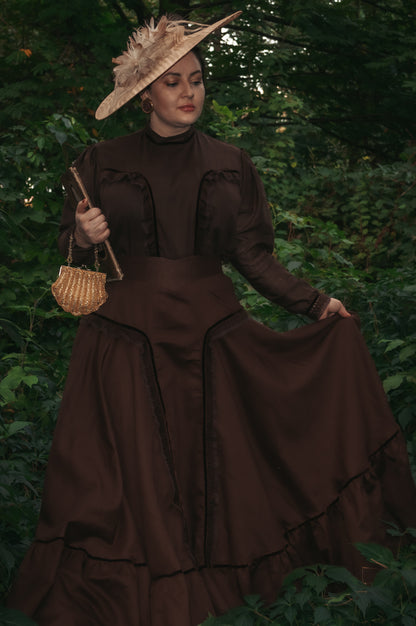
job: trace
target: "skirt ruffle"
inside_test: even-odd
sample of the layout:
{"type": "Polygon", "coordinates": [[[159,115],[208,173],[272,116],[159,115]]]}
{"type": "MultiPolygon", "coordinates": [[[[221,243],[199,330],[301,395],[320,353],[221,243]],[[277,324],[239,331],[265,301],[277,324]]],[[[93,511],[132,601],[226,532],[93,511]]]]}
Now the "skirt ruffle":
{"type": "MultiPolygon", "coordinates": [[[[404,459],[406,453],[400,435],[396,435],[373,456],[367,469],[348,484],[326,510],[296,527],[288,530],[274,553],[259,555],[249,563],[229,564],[214,564],[210,566],[170,572],[154,578],[148,564],[121,559],[104,559],[88,553],[85,549],[68,545],[62,537],[47,542],[35,541],[27,555],[12,597],[9,601],[11,605],[24,604],[25,611],[36,619],[40,625],[81,626],[99,626],[114,624],[173,626],[198,625],[211,614],[218,615],[241,603],[245,595],[259,592],[269,603],[274,600],[285,575],[298,566],[320,562],[325,563],[349,564],[349,568],[366,582],[373,569],[353,546],[356,541],[374,540],[378,538],[367,534],[372,524],[373,514],[387,494],[393,507],[400,498],[389,491],[393,486],[385,482],[382,476],[397,475],[399,459],[404,459]],[[37,572],[36,585],[33,580],[33,572],[37,572]]],[[[404,463],[402,479],[408,480],[404,463]]],[[[385,543],[384,533],[380,531],[379,540],[385,543]]]]}

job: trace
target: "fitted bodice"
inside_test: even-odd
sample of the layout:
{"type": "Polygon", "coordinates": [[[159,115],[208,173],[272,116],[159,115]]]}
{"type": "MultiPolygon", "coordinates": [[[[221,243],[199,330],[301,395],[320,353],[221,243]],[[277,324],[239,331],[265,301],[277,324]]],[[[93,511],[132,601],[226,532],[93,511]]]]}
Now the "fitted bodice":
{"type": "MultiPolygon", "coordinates": [[[[197,255],[217,257],[223,261],[231,261],[260,293],[291,310],[316,316],[328,299],[317,291],[285,270],[273,256],[274,235],[269,208],[260,178],[248,156],[240,149],[212,138],[192,128],[182,134],[166,138],[160,137],[148,127],[131,135],[96,144],[86,149],[76,162],[93,202],[106,215],[111,233],[110,240],[115,253],[120,258],[158,255],[172,260],[197,255]]],[[[66,255],[69,235],[74,229],[75,200],[69,194],[64,206],[59,243],[62,253],[66,255]]],[[[73,260],[83,262],[91,258],[91,251],[75,247],[73,260]]]]}
{"type": "MultiPolygon", "coordinates": [[[[161,256],[173,259],[199,254],[208,254],[225,258],[230,255],[238,229],[238,217],[244,210],[244,196],[257,189],[256,172],[244,153],[234,147],[215,140],[192,129],[175,137],[162,138],[147,128],[137,133],[97,145],[86,150],[78,161],[78,168],[83,176],[95,205],[100,207],[107,217],[111,233],[110,239],[115,252],[120,256],[161,256]]],[[[268,222],[268,247],[273,248],[273,235],[264,194],[258,209],[260,225],[268,222]]],[[[68,220],[72,220],[73,207],[69,207],[68,220]]],[[[261,237],[264,241],[267,232],[262,232],[261,237]]],[[[246,206],[253,205],[249,198],[246,206]]]]}

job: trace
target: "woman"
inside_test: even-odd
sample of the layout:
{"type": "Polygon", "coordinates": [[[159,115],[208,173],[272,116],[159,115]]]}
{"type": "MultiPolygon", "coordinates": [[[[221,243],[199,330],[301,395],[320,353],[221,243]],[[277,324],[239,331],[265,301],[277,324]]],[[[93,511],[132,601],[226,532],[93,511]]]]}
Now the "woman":
{"type": "Polygon", "coordinates": [[[357,541],[386,541],[385,521],[414,525],[416,499],[403,439],[388,407],[379,380],[355,322],[340,301],[327,296],[287,272],[272,255],[273,231],[261,181],[245,153],[193,129],[204,103],[203,71],[194,46],[211,32],[235,18],[237,13],[213,25],[184,32],[184,24],[165,20],[137,31],[116,66],[116,87],[96,111],[101,120],[139,93],[150,118],[148,127],[131,135],[88,147],[76,162],[96,209],[68,198],[64,207],[59,245],[66,256],[71,233],[75,238],[74,257],[80,262],[92,259],[94,246],[110,238],[125,275],[122,281],[108,284],[109,299],[96,313],[82,318],[75,344],[50,459],[36,540],[25,560],[9,603],[35,617],[41,626],[109,625],[193,626],[242,602],[244,594],[259,593],[271,601],[285,575],[298,565],[320,561],[343,564],[361,577],[362,560],[352,544],[357,541]],[[292,311],[321,321],[280,335],[247,318],[220,267],[223,260],[231,262],[261,294],[292,311]]]}

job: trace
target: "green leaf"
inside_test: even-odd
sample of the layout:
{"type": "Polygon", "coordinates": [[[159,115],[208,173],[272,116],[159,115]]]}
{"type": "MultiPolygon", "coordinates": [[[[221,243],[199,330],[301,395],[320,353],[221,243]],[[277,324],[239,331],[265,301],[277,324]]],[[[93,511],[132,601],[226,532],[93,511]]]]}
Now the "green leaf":
{"type": "Polygon", "coordinates": [[[401,346],[405,343],[404,340],[400,339],[398,339],[394,340],[388,341],[388,344],[386,348],[385,349],[385,353],[389,352],[401,346]]]}
{"type": "Polygon", "coordinates": [[[284,612],[285,617],[289,623],[289,624],[293,624],[295,620],[297,615],[297,611],[295,607],[293,606],[289,606],[284,612]]]}
{"type": "Polygon", "coordinates": [[[0,404],[5,405],[15,400],[14,390],[23,383],[31,387],[38,382],[38,378],[35,375],[27,374],[21,366],[15,366],[10,369],[8,373],[0,382],[0,396],[4,399],[0,404]]]}
{"type": "Polygon", "coordinates": [[[246,603],[250,608],[254,608],[257,609],[264,605],[263,604],[263,603],[260,595],[248,595],[244,597],[245,604],[246,603]]]}
{"type": "Polygon", "coordinates": [[[397,417],[397,418],[402,428],[403,429],[404,429],[409,425],[411,424],[414,418],[414,412],[413,408],[407,407],[398,412],[397,417]]]}
{"type": "Polygon", "coordinates": [[[306,567],[300,567],[302,568],[297,568],[291,572],[285,577],[283,582],[282,584],[282,588],[286,588],[291,586],[300,579],[302,578],[307,574],[308,574],[310,570],[306,567]]]}
{"type": "Polygon", "coordinates": [[[9,574],[11,573],[15,565],[16,561],[16,560],[13,554],[3,546],[1,544],[0,546],[0,562],[9,574]]]}
{"type": "Polygon", "coordinates": [[[379,587],[374,583],[371,587],[368,588],[368,594],[371,599],[372,605],[379,608],[384,611],[387,611],[392,608],[392,603],[394,599],[391,592],[389,588],[385,586],[379,587]]]}
{"type": "Polygon", "coordinates": [[[303,590],[303,589],[297,593],[296,596],[296,601],[298,605],[302,608],[311,600],[312,596],[311,591],[309,590],[303,590]]]}
{"type": "Polygon", "coordinates": [[[399,358],[400,362],[403,362],[409,359],[415,355],[416,351],[416,346],[414,345],[409,345],[404,348],[400,351],[399,358]]]}
{"type": "Polygon", "coordinates": [[[387,377],[383,382],[383,387],[385,392],[387,393],[392,390],[396,389],[401,386],[406,377],[404,377],[406,376],[401,374],[398,374],[387,377]]]}
{"type": "Polygon", "coordinates": [[[360,552],[364,556],[370,561],[381,563],[388,566],[396,562],[394,555],[390,549],[375,543],[356,543],[355,546],[360,552]]]}
{"type": "Polygon", "coordinates": [[[404,568],[401,570],[401,574],[405,580],[407,584],[411,586],[416,587],[416,569],[414,568],[404,568]]]}
{"type": "Polygon", "coordinates": [[[0,606],[0,624],[3,626],[37,626],[35,622],[19,611],[5,608],[0,606]]]}
{"type": "Polygon", "coordinates": [[[292,261],[287,264],[287,269],[291,272],[292,272],[302,266],[302,262],[300,261],[292,261]]]}
{"type": "Polygon", "coordinates": [[[235,620],[235,626],[254,626],[254,624],[253,617],[249,614],[244,614],[240,616],[235,620]]]}
{"type": "Polygon", "coordinates": [[[311,573],[306,575],[304,579],[305,584],[319,594],[323,592],[326,588],[328,584],[328,579],[324,576],[316,574],[311,573]]]}
{"type": "Polygon", "coordinates": [[[6,439],[19,432],[28,426],[31,426],[31,422],[25,421],[20,421],[19,420],[6,424],[0,425],[0,439],[6,439]]]}
{"type": "Polygon", "coordinates": [[[364,617],[366,614],[366,612],[372,601],[371,597],[368,592],[368,590],[361,591],[352,593],[352,598],[355,604],[359,609],[364,617]]]}
{"type": "Polygon", "coordinates": [[[362,583],[349,571],[345,567],[331,566],[327,566],[325,570],[325,575],[331,580],[347,584],[347,585],[352,588],[363,587],[362,583]]]}
{"type": "Polygon", "coordinates": [[[315,608],[314,615],[314,623],[317,624],[321,624],[327,622],[330,618],[331,620],[331,614],[327,607],[319,606],[315,608]]]}

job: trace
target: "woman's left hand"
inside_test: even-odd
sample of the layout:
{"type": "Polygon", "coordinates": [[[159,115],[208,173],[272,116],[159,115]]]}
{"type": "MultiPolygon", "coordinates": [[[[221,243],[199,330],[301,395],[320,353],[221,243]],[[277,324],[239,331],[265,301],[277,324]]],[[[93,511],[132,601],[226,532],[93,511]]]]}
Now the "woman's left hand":
{"type": "Polygon", "coordinates": [[[346,309],[342,302],[339,299],[331,298],[326,308],[323,313],[319,319],[322,320],[329,317],[334,316],[332,315],[338,314],[342,317],[351,317],[351,315],[346,309]]]}

